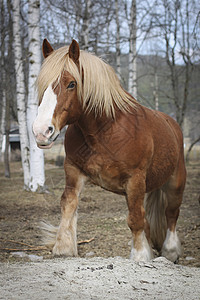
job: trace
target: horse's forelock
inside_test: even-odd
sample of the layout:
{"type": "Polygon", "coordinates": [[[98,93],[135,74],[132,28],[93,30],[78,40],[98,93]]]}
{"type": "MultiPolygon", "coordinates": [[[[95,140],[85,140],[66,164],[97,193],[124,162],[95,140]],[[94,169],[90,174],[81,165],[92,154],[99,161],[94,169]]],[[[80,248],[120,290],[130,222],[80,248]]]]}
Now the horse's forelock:
{"type": "Polygon", "coordinates": [[[66,70],[74,77],[77,82],[78,99],[82,102],[83,107],[89,111],[94,110],[98,114],[104,113],[108,116],[114,116],[115,112],[115,107],[117,107],[121,110],[129,110],[130,106],[135,108],[135,100],[123,90],[117,76],[112,68],[102,60],[94,55],[80,50],[80,59],[79,57],[80,68],[77,68],[76,64],[69,57],[68,52],[70,48],[66,46],[54,51],[45,60],[43,64],[37,80],[37,85],[39,102],[41,102],[44,92],[51,83],[58,81],[63,71],[66,70]],[[82,77],[82,72],[78,71],[83,69],[84,79],[82,77]]]}

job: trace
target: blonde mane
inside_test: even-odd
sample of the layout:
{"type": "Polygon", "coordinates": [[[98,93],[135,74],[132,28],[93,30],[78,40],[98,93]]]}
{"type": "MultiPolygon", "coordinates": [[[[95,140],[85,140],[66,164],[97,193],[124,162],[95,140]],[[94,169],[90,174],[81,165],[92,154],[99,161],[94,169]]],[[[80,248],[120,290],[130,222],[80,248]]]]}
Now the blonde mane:
{"type": "Polygon", "coordinates": [[[131,107],[135,108],[136,100],[127,93],[124,90],[121,86],[119,80],[112,67],[96,56],[90,53],[84,51],[80,51],[80,56],[79,60],[80,66],[80,73],[74,62],[69,57],[69,47],[66,46],[54,51],[45,59],[38,77],[37,80],[37,85],[39,101],[41,101],[44,93],[48,86],[54,82],[59,80],[60,76],[64,70],[67,70],[75,79],[77,83],[77,87],[78,97],[82,104],[84,109],[88,111],[94,110],[96,114],[100,114],[104,113],[108,116],[115,117],[115,106],[122,111],[129,111],[131,107]],[[83,76],[85,80],[81,80],[83,76]]]}

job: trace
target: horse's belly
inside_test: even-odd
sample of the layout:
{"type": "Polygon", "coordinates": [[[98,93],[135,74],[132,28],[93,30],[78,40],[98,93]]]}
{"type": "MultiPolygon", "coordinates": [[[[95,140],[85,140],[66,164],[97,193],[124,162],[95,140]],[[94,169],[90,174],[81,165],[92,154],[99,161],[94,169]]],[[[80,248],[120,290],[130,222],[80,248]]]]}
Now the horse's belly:
{"type": "Polygon", "coordinates": [[[91,179],[93,183],[99,186],[100,186],[106,190],[119,194],[125,194],[125,192],[124,187],[120,184],[119,180],[115,180],[108,178],[104,178],[100,175],[95,177],[93,176],[91,179]]]}

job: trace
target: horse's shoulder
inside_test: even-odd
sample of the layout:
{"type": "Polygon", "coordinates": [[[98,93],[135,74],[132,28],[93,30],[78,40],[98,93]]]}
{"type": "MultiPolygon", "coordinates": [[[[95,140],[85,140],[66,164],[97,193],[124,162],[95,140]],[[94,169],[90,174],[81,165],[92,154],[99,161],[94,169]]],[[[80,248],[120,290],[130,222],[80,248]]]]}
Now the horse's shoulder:
{"type": "Polygon", "coordinates": [[[81,147],[84,143],[84,138],[82,133],[79,127],[74,124],[68,126],[65,136],[65,141],[64,143],[65,147],[65,151],[69,153],[72,153],[81,147]]]}

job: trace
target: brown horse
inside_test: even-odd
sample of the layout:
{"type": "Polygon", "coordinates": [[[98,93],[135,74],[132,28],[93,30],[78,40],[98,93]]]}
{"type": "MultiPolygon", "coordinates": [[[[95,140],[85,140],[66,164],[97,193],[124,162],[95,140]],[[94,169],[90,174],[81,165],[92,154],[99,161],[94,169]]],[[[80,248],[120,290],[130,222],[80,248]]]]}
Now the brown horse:
{"type": "Polygon", "coordinates": [[[77,242],[76,233],[78,198],[86,178],[105,189],[126,197],[129,212],[127,221],[132,233],[133,242],[132,243],[131,258],[137,261],[148,260],[153,257],[152,246],[168,259],[175,262],[181,254],[181,247],[176,231],[176,224],[182,199],[186,176],[184,161],[182,133],[177,123],[170,117],[163,113],[146,108],[140,104],[120,86],[120,83],[113,69],[107,64],[97,57],[84,51],[80,51],[78,44],[74,39],[69,47],[63,47],[55,51],[45,38],[43,45],[43,52],[45,59],[37,81],[39,100],[38,114],[33,126],[33,131],[39,148],[50,148],[64,126],[69,124],[65,137],[65,145],[66,157],[64,165],[66,176],[66,186],[61,199],[61,206],[62,218],[58,228],[45,225],[50,237],[49,242],[52,246],[54,255],[77,256],[77,242]]]}

